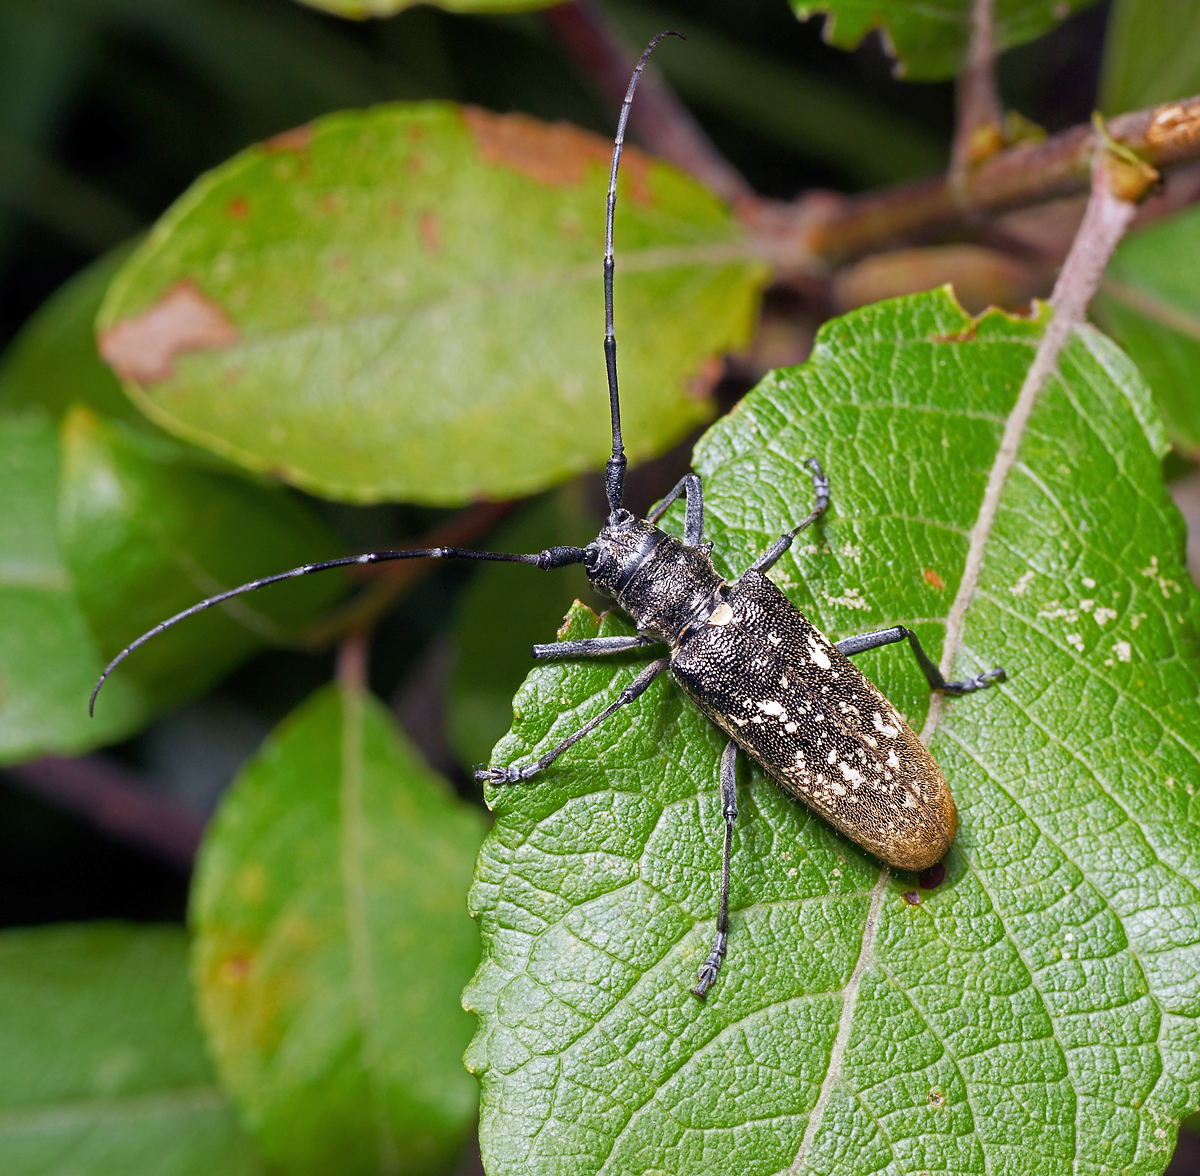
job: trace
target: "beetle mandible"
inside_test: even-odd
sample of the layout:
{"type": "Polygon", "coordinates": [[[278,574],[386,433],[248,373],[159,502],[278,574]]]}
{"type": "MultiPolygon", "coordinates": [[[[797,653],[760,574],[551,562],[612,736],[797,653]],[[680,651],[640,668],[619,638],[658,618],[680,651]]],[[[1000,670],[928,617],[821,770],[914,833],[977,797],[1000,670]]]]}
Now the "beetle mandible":
{"type": "Polygon", "coordinates": [[[240,595],[285,580],[341,566],[417,558],[471,559],[517,562],[548,570],[582,562],[593,587],[619,604],[637,622],[638,636],[594,638],[533,646],[535,659],[601,657],[645,646],[666,645],[668,653],[649,663],[601,712],[531,765],[479,769],[477,779],[497,784],[529,780],[617,711],[637,698],[668,668],[682,689],[729,738],[718,769],[725,837],[716,934],[692,992],[701,999],[715,981],[726,952],[732,835],[737,814],[735,775],[737,750],[743,749],[786,791],[889,866],[918,871],[935,864],[953,843],[958,813],[943,775],[921,742],[882,693],[848,660],[853,654],[907,640],[932,690],[953,694],[973,693],[1005,678],[1001,667],[962,681],[946,681],[910,629],[897,625],[832,642],[809,622],[766,575],[799,533],[821,519],[829,503],[829,482],[815,458],[806,459],[816,500],[812,509],[731,582],[721,578],[710,557],[711,544],[703,542],[702,482],[697,474],[689,473],[641,520],[622,507],[626,459],[622,442],[613,315],[614,221],[618,169],[631,102],[647,59],[669,30],[652,39],[632,74],[620,113],[612,157],[606,211],[604,270],[606,362],[613,448],[604,473],[609,515],[598,536],[585,547],[556,547],[530,554],[488,552],[446,547],[375,552],[305,565],[219,593],[163,621],[122,650],[105,669],[91,694],[89,714],[104,680],[139,646],[184,619],[240,595]],[[655,525],[682,495],[686,504],[682,541],[655,525]]]}

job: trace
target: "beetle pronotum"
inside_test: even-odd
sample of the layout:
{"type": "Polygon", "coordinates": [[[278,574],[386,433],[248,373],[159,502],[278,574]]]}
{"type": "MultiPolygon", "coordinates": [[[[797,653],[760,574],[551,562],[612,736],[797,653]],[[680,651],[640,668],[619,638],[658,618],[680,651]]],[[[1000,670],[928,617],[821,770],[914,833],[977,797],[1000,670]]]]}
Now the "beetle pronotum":
{"type": "Polygon", "coordinates": [[[622,107],[612,155],[606,214],[604,270],[606,364],[613,449],[604,473],[609,515],[598,536],[584,548],[556,547],[530,554],[486,552],[447,547],[370,553],[305,565],[219,593],[160,623],[119,653],[106,668],[91,695],[89,713],[105,680],[133,651],[158,634],[194,614],[270,584],[336,567],[418,558],[471,559],[520,562],[546,570],[582,562],[593,588],[615,600],[637,622],[637,637],[605,637],[533,646],[535,659],[605,656],[645,646],[665,645],[668,653],[649,663],[605,709],[532,764],[477,770],[476,778],[496,784],[525,781],[549,767],[568,748],[638,696],[667,668],[700,710],[730,737],[718,770],[725,838],[716,933],[693,992],[702,999],[715,980],[726,952],[732,834],[737,814],[735,780],[736,753],[741,747],[786,791],[812,808],[842,833],[892,867],[917,871],[936,863],[954,841],[957,811],[941,770],[893,706],[849,661],[851,655],[907,639],[932,689],[957,694],[979,690],[1005,677],[998,668],[964,681],[947,682],[910,630],[898,625],[833,642],[815,628],[765,575],[799,533],[825,514],[830,485],[816,459],[807,459],[816,500],[812,509],[731,582],[718,575],[702,537],[704,519],[700,476],[690,472],[641,520],[622,507],[626,463],[621,433],[613,312],[613,234],[618,170],[632,97],[649,55],[670,30],[652,39],[633,72],[622,107]],[[670,536],[655,525],[681,495],[686,503],[683,539],[670,536]]]}

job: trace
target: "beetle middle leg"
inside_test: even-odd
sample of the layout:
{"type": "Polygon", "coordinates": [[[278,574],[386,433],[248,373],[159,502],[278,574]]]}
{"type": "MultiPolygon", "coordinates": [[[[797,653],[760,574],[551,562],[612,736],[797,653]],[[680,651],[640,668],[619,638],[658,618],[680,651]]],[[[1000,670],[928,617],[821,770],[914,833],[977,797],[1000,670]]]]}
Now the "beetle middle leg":
{"type": "Polygon", "coordinates": [[[761,555],[746,570],[760,573],[764,573],[771,568],[791,545],[796,535],[817,521],[826,512],[829,502],[829,479],[823,472],[819,462],[814,458],[808,458],[802,463],[810,469],[816,502],[813,508],[805,518],[793,528],[782,535],[761,555]]]}
{"type": "Polygon", "coordinates": [[[716,934],[708,957],[699,969],[697,986],[691,990],[695,996],[702,999],[717,977],[726,952],[728,929],[728,910],[733,829],[737,816],[736,785],[736,769],[737,743],[730,739],[723,753],[720,764],[720,791],[725,825],[722,862],[722,876],[716,934]]]}
{"type": "Polygon", "coordinates": [[[1001,666],[980,673],[966,680],[947,681],[936,664],[930,659],[913,631],[898,625],[846,638],[834,644],[846,657],[907,639],[915,657],[932,690],[954,695],[961,695],[987,688],[995,682],[1005,681],[1006,673],[1001,666]]]}
{"type": "Polygon", "coordinates": [[[511,783],[528,780],[548,766],[576,742],[598,726],[619,709],[633,701],[645,691],[658,675],[668,668],[670,658],[664,657],[648,664],[630,684],[621,691],[617,698],[602,711],[532,764],[526,766],[492,767],[477,770],[474,774],[477,780],[494,784],[511,783]]]}

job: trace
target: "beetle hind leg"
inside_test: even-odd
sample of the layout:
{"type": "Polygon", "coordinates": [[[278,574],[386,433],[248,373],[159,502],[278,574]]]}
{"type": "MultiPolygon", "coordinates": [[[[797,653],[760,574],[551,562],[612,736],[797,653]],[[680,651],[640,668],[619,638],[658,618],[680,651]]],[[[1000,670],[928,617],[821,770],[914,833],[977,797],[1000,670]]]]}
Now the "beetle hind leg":
{"type": "Polygon", "coordinates": [[[720,767],[720,790],[722,802],[722,813],[725,824],[722,863],[722,877],[716,934],[709,955],[699,969],[697,985],[691,990],[696,997],[704,999],[707,991],[715,981],[726,953],[728,930],[728,910],[732,837],[737,815],[736,786],[736,758],[738,747],[731,739],[723,752],[720,767]]]}

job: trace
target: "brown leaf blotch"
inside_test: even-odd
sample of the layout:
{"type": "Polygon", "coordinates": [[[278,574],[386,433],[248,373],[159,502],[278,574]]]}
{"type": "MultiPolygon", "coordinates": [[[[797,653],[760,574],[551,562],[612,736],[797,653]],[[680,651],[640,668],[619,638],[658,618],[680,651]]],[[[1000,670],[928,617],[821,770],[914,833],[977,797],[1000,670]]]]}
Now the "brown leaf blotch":
{"type": "MultiPolygon", "coordinates": [[[[590,167],[596,166],[607,172],[612,154],[612,142],[561,120],[550,124],[521,113],[497,114],[477,107],[463,106],[463,120],[474,136],[480,156],[489,164],[508,166],[546,185],[559,187],[574,186],[583,181],[590,167]]],[[[628,185],[629,196],[637,203],[648,203],[651,199],[647,181],[650,158],[636,148],[626,145],[622,157],[622,175],[628,185]]]]}
{"type": "Polygon", "coordinates": [[[442,245],[441,236],[441,223],[440,218],[436,212],[426,211],[419,217],[418,228],[421,241],[427,252],[434,255],[440,253],[442,245]]]}
{"type": "Polygon", "coordinates": [[[230,347],[238,341],[239,333],[220,305],[205,296],[193,281],[186,280],[174,286],[154,304],[140,314],[121,321],[99,335],[98,348],[102,356],[122,379],[141,384],[148,384],[168,379],[174,374],[177,357],[186,353],[230,347]]]}
{"type": "Polygon", "coordinates": [[[313,131],[310,123],[282,132],[263,141],[261,147],[268,153],[277,153],[287,151],[293,151],[298,152],[307,150],[311,144],[313,136],[313,131]]]}
{"type": "Polygon", "coordinates": [[[941,590],[945,588],[944,582],[940,576],[935,570],[927,568],[923,570],[922,576],[926,582],[936,589],[941,590]]]}
{"type": "Polygon", "coordinates": [[[226,213],[231,219],[240,220],[245,219],[249,213],[249,205],[247,201],[244,197],[238,196],[229,200],[226,206],[226,213]]]}

